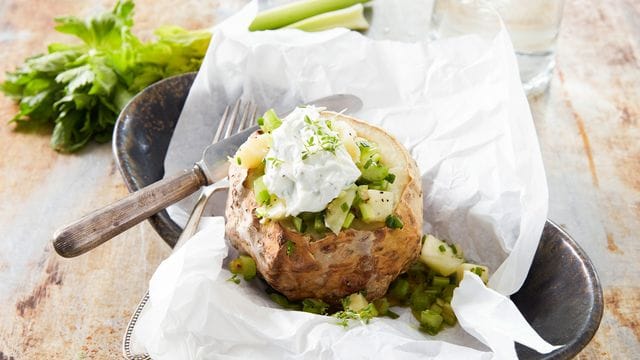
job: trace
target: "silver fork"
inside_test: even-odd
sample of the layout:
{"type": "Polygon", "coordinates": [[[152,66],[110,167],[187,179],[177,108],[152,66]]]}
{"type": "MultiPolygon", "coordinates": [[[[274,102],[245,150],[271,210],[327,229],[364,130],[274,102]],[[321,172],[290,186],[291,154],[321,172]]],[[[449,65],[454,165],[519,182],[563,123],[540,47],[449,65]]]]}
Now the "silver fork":
{"type": "MultiPolygon", "coordinates": [[[[241,117],[239,112],[242,105],[240,100],[237,100],[233,108],[226,107],[213,139],[212,143],[222,140],[249,127],[256,118],[257,107],[250,101],[244,104],[241,117]],[[240,122],[236,125],[238,118],[240,118],[240,122]]],[[[172,251],[173,252],[177,251],[183,244],[195,234],[208,201],[213,194],[219,190],[227,188],[228,182],[226,178],[209,186],[203,188],[196,203],[182,232],[172,251]]],[[[133,360],[151,360],[149,354],[133,354],[131,348],[131,339],[135,325],[145,306],[149,299],[149,292],[147,291],[139,303],[136,309],[128,323],[122,344],[122,351],[124,359],[133,360]]]]}

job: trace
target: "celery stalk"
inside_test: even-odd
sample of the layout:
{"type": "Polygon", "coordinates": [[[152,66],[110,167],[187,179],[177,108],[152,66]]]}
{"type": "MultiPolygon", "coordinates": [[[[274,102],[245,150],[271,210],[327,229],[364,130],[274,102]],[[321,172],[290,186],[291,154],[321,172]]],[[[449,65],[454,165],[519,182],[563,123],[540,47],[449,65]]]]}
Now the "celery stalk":
{"type": "Polygon", "coordinates": [[[359,3],[367,2],[369,0],[304,0],[295,2],[267,10],[258,14],[249,27],[250,31],[277,29],[310,17],[328,12],[345,8],[353,5],[359,3]]]}
{"type": "Polygon", "coordinates": [[[362,4],[359,3],[347,8],[332,11],[307,18],[286,26],[285,28],[294,28],[308,32],[319,31],[330,29],[338,27],[343,27],[354,30],[366,30],[369,28],[369,24],[365,18],[363,10],[364,8],[362,4]]]}

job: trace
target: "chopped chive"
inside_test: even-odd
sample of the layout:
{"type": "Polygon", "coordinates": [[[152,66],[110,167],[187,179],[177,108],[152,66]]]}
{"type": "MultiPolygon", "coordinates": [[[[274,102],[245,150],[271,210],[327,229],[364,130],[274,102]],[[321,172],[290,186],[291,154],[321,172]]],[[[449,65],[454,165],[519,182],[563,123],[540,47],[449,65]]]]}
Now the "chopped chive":
{"type": "Polygon", "coordinates": [[[387,310],[387,311],[385,315],[392,319],[396,319],[400,317],[400,315],[396,313],[391,310],[387,310]]]}
{"type": "Polygon", "coordinates": [[[341,204],[341,209],[343,212],[347,212],[349,210],[349,206],[346,202],[341,204]]]}
{"type": "Polygon", "coordinates": [[[391,184],[394,183],[395,179],[396,179],[396,175],[391,173],[389,173],[385,178],[385,180],[391,184]]]}
{"type": "Polygon", "coordinates": [[[484,271],[485,270],[479,267],[475,267],[471,269],[471,271],[480,277],[481,277],[484,271]]]}
{"type": "Polygon", "coordinates": [[[402,222],[397,216],[393,215],[388,215],[385,221],[386,226],[393,229],[401,229],[403,228],[403,224],[402,222]]]}
{"type": "Polygon", "coordinates": [[[454,255],[457,255],[457,246],[453,245],[449,245],[449,246],[451,249],[454,255]]]}
{"type": "Polygon", "coordinates": [[[446,250],[445,246],[443,245],[441,245],[438,247],[439,251],[444,253],[446,250]]]}
{"type": "Polygon", "coordinates": [[[236,161],[238,165],[241,165],[241,158],[240,157],[236,157],[236,161]]]}

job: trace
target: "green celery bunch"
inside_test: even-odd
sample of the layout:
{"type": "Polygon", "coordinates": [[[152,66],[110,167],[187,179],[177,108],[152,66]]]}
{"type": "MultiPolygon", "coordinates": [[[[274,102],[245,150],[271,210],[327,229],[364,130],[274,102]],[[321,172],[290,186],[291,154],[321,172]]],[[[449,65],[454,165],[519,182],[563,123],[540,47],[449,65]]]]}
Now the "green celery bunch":
{"type": "Polygon", "coordinates": [[[70,16],[56,19],[56,31],[78,37],[81,41],[79,45],[49,44],[47,53],[29,58],[16,71],[7,73],[4,83],[0,84],[0,89],[19,103],[19,111],[11,121],[17,124],[18,130],[53,125],[51,145],[56,151],[73,152],[82,148],[92,139],[98,142],[109,141],[118,114],[134,94],[156,81],[174,75],[198,70],[212,36],[208,30],[189,31],[173,26],[159,28],[155,31],[156,41],[143,42],[131,32],[134,3],[130,0],[117,1],[112,11],[85,19],[70,16]]]}

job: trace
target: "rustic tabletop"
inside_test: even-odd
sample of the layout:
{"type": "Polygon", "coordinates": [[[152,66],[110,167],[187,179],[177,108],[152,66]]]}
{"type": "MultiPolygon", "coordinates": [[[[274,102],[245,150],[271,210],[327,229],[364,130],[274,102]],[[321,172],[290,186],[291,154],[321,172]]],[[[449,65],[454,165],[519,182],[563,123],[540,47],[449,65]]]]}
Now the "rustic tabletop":
{"type": "MultiPolygon", "coordinates": [[[[640,62],[640,1],[626,0],[569,0],[566,4],[558,51],[558,64],[548,92],[530,100],[545,164],[550,192],[549,217],[570,233],[593,260],[603,283],[606,309],[599,331],[586,349],[579,355],[579,359],[632,359],[640,354],[640,290],[637,279],[640,275],[640,244],[636,238],[640,228],[640,62]]],[[[146,222],[85,255],[72,259],[62,259],[51,250],[50,241],[53,230],[91,210],[113,202],[128,193],[116,169],[109,145],[93,145],[77,154],[63,155],[51,150],[47,133],[17,133],[6,123],[17,110],[9,98],[0,96],[0,297],[0,360],[30,358],[112,358],[120,356],[120,341],[127,322],[157,265],[169,254],[169,249],[146,222]]],[[[64,40],[65,36],[52,31],[54,17],[72,14],[84,16],[112,7],[113,0],[0,0],[0,72],[12,70],[27,56],[44,51],[47,43],[64,40]]],[[[222,2],[215,0],[137,0],[134,32],[148,38],[152,29],[162,24],[177,24],[191,29],[208,27],[243,1],[222,2]]],[[[380,27],[393,32],[393,22],[380,27]]]]}

